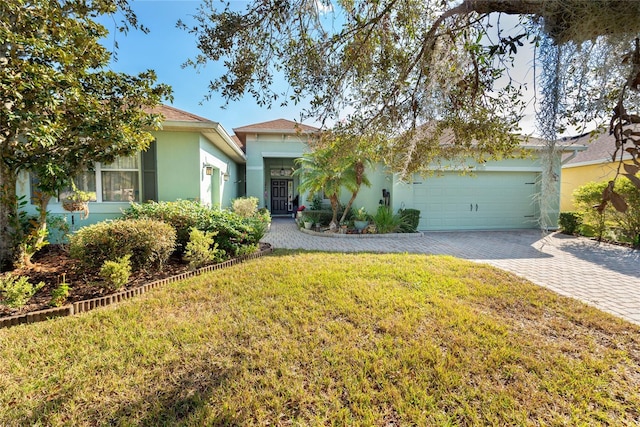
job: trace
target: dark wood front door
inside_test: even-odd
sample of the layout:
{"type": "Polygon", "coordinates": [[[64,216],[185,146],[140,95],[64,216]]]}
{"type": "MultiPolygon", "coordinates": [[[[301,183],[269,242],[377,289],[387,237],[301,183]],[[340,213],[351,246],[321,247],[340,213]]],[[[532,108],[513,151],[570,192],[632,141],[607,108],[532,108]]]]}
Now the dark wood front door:
{"type": "Polygon", "coordinates": [[[271,184],[271,214],[288,214],[288,209],[287,184],[288,180],[280,179],[272,179],[271,184]]]}

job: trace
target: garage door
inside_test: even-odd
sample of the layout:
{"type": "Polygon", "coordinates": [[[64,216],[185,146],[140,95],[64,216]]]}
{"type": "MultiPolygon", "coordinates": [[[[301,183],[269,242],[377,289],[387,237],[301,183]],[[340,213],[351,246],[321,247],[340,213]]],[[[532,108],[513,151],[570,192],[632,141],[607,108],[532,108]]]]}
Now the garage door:
{"type": "Polygon", "coordinates": [[[440,176],[415,179],[413,187],[414,207],[421,211],[419,230],[468,230],[536,228],[539,210],[534,198],[539,187],[537,183],[539,174],[532,172],[479,172],[472,176],[450,172],[440,176]]]}

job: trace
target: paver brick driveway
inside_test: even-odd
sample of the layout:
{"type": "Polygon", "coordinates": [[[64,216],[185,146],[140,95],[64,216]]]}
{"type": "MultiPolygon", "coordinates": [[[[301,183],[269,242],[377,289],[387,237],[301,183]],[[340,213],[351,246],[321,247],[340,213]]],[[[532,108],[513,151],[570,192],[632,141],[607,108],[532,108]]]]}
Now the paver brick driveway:
{"type": "Polygon", "coordinates": [[[545,234],[537,230],[463,232],[427,232],[421,237],[332,238],[308,235],[298,230],[292,218],[274,218],[271,231],[262,239],[277,248],[300,249],[347,252],[401,252],[450,255],[461,258],[492,265],[511,272],[560,294],[578,299],[636,324],[640,324],[640,251],[558,233],[545,234]]]}

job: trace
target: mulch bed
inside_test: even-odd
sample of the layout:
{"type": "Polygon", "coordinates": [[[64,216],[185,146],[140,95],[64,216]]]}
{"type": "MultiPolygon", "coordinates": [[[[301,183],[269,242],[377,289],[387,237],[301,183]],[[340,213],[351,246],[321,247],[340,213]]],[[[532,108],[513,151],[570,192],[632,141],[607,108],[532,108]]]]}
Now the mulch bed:
{"type": "MultiPolygon", "coordinates": [[[[25,306],[15,309],[0,305],[0,318],[24,314],[51,308],[51,293],[64,280],[71,288],[67,303],[89,300],[109,295],[116,292],[104,286],[105,282],[99,275],[97,271],[87,271],[82,269],[78,260],[69,257],[67,248],[61,245],[48,245],[36,254],[33,258],[33,265],[14,270],[10,273],[29,277],[29,282],[33,284],[44,282],[45,286],[34,295],[25,306]]],[[[154,281],[173,276],[189,271],[188,264],[176,256],[172,256],[162,270],[154,270],[133,272],[127,285],[117,291],[121,291],[134,288],[154,281]]],[[[261,250],[266,249],[262,245],[261,250]]]]}

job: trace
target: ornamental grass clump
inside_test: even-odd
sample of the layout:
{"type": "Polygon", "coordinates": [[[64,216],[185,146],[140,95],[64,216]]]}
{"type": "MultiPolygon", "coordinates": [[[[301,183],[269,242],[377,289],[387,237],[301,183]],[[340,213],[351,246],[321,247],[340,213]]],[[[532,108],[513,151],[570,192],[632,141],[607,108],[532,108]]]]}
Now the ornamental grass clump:
{"type": "Polygon", "coordinates": [[[379,206],[377,212],[373,217],[373,221],[376,226],[377,232],[381,234],[398,232],[401,228],[405,220],[398,214],[393,214],[390,207],[384,206],[379,206]]]}

